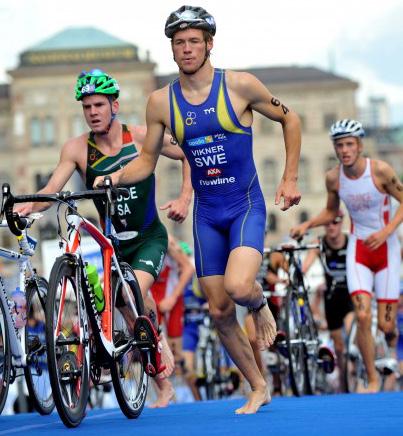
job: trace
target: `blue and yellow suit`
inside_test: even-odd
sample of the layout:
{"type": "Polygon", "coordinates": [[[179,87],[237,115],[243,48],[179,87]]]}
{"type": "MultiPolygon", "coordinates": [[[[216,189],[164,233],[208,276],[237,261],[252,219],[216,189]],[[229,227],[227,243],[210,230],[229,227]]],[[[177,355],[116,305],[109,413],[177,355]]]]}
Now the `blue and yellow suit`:
{"type": "Polygon", "coordinates": [[[170,84],[170,112],[171,130],[185,153],[191,167],[192,184],[195,194],[193,230],[194,236],[196,270],[198,277],[224,274],[230,251],[237,247],[244,246],[252,247],[262,253],[263,249],[266,209],[253,158],[253,140],[251,127],[242,126],[238,120],[231,104],[226,86],[224,70],[215,69],[214,77],[209,96],[202,104],[193,105],[186,101],[182,93],[179,78],[170,84]]]}

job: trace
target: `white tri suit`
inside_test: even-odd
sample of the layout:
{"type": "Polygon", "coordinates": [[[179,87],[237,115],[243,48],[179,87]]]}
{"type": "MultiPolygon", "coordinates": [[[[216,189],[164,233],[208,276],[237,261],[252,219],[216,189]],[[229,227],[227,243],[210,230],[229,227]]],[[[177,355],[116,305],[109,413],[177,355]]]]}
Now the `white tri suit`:
{"type": "Polygon", "coordinates": [[[339,196],[347,207],[351,221],[351,235],[349,239],[347,251],[347,281],[350,294],[355,295],[361,293],[372,295],[374,289],[377,301],[383,303],[394,303],[398,301],[399,297],[400,267],[401,259],[400,244],[395,231],[377,250],[370,250],[364,242],[370,235],[379,231],[387,225],[391,216],[391,205],[390,196],[379,191],[374,182],[371,161],[367,157],[365,171],[359,179],[351,179],[346,176],[341,164],[339,174],[339,196]]]}

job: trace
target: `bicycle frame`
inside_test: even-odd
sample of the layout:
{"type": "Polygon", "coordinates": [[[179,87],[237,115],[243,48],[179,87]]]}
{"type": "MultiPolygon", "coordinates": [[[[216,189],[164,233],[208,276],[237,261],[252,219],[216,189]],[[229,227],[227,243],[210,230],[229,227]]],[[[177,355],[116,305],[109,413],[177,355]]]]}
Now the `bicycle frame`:
{"type": "MultiPolygon", "coordinates": [[[[26,346],[25,341],[25,331],[26,325],[20,328],[17,328],[13,317],[13,300],[8,296],[6,288],[2,277],[0,275],[0,298],[4,308],[5,308],[6,322],[8,326],[10,348],[12,356],[12,364],[16,367],[25,367],[27,364],[27,355],[25,351],[26,346]]],[[[25,293],[27,271],[32,276],[34,275],[34,271],[28,255],[0,247],[0,257],[11,261],[18,264],[19,271],[18,276],[18,281],[20,289],[25,293]]],[[[0,224],[0,228],[8,227],[7,221],[2,221],[0,224]]],[[[23,237],[26,238],[25,232],[23,237]]]]}
{"type": "MultiPolygon", "coordinates": [[[[80,244],[81,231],[87,232],[95,241],[99,245],[102,254],[104,271],[104,284],[103,288],[105,301],[105,308],[101,314],[96,310],[95,304],[91,298],[86,299],[87,302],[91,300],[91,317],[95,320],[97,328],[96,332],[108,356],[112,358],[124,352],[128,348],[128,344],[116,348],[113,343],[113,321],[112,304],[113,298],[112,283],[111,279],[113,269],[117,272],[122,282],[127,301],[136,317],[138,316],[132,293],[125,282],[111,239],[104,235],[99,229],[86,219],[78,215],[76,212],[75,200],[69,201],[70,207],[67,216],[67,222],[69,227],[67,243],[65,247],[65,253],[70,254],[75,257],[76,261],[82,266],[81,271],[84,272],[85,284],[82,288],[88,297],[90,296],[89,285],[88,280],[82,259],[82,254],[80,244]]],[[[61,321],[60,317],[63,311],[66,287],[64,286],[62,292],[56,329],[56,337],[60,332],[60,325],[61,321]]],[[[80,335],[85,334],[81,330],[80,335]]],[[[80,281],[80,276],[76,278],[80,281]]],[[[81,310],[80,304],[78,309],[81,310]]]]}

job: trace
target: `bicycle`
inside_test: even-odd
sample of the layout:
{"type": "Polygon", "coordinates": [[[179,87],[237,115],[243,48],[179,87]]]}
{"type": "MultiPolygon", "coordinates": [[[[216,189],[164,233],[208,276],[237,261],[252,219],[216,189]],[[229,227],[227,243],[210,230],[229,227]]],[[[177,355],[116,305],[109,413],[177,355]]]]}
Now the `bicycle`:
{"type": "MultiPolygon", "coordinates": [[[[229,370],[225,370],[226,365],[225,362],[224,351],[211,317],[207,308],[199,308],[196,312],[203,314],[203,318],[199,325],[199,339],[195,354],[197,380],[196,381],[197,387],[204,387],[205,391],[205,398],[208,400],[221,399],[229,396],[239,387],[239,376],[229,370]]],[[[196,309],[191,309],[194,314],[196,309]]]]}
{"type": "Polygon", "coordinates": [[[273,249],[269,248],[265,249],[263,253],[278,252],[283,253],[287,256],[289,282],[285,299],[284,310],[285,337],[277,339],[277,345],[281,354],[288,358],[289,368],[289,375],[292,392],[296,396],[307,394],[311,395],[316,393],[317,383],[322,370],[326,373],[331,373],[334,369],[334,358],[332,352],[326,347],[322,346],[310,306],[308,292],[301,268],[301,262],[298,254],[302,251],[319,248],[318,244],[307,244],[298,246],[286,245],[273,249]]]}
{"type": "Polygon", "coordinates": [[[26,309],[26,318],[23,320],[23,307],[18,307],[16,302],[10,298],[3,278],[0,276],[0,413],[2,412],[6,401],[10,383],[14,383],[17,377],[25,376],[29,397],[33,403],[34,408],[42,415],[50,414],[54,408],[54,402],[50,385],[47,363],[47,351],[45,341],[45,307],[48,290],[48,283],[44,278],[39,276],[30,259],[35,254],[36,240],[28,235],[28,230],[36,219],[30,218],[21,218],[16,214],[10,213],[3,221],[4,210],[3,206],[7,201],[10,191],[9,184],[4,184],[0,223],[1,228],[13,226],[19,248],[19,252],[0,247],[0,257],[18,265],[18,283],[20,291],[25,295],[26,309]],[[18,322],[15,316],[19,317],[18,322]]]}
{"type": "MultiPolygon", "coordinates": [[[[367,375],[365,365],[357,343],[357,322],[354,318],[350,332],[347,338],[346,351],[345,380],[347,392],[353,393],[359,392],[360,388],[366,388],[368,383],[367,375]]],[[[384,390],[386,379],[393,374],[399,376],[398,363],[396,359],[392,355],[391,350],[385,338],[385,335],[377,326],[376,304],[373,300],[371,309],[372,313],[371,333],[374,339],[375,351],[375,365],[380,377],[380,390],[384,390]]]]}
{"type": "Polygon", "coordinates": [[[154,376],[158,370],[162,370],[157,332],[149,319],[144,316],[144,305],[140,289],[132,268],[126,263],[119,260],[117,249],[119,236],[114,233],[111,218],[114,213],[114,202],[118,195],[127,195],[127,189],[114,189],[107,177],[104,189],[72,193],[66,192],[9,197],[8,202],[11,209],[14,203],[29,202],[55,202],[66,205],[65,218],[67,225],[67,238],[63,237],[58,209],[58,232],[64,253],[56,259],[50,275],[49,290],[46,307],[46,331],[50,379],[57,410],[66,427],[77,427],[84,417],[89,394],[89,376],[95,385],[100,384],[101,370],[109,368],[116,397],[123,413],[130,419],[137,418],[143,410],[148,388],[148,376],[154,376]],[[103,259],[104,273],[103,296],[95,295],[90,285],[80,245],[81,235],[84,231],[92,237],[100,247],[103,259]],[[104,233],[78,213],[77,203],[81,199],[96,199],[105,201],[105,228],[104,233]],[[104,299],[104,307],[99,311],[97,298],[104,299]]]}

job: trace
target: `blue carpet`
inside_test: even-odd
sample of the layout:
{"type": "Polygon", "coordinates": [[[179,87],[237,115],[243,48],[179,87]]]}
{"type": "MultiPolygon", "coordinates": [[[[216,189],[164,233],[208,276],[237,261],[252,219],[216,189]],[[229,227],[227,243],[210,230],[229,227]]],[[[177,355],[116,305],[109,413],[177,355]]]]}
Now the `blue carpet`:
{"type": "Polygon", "coordinates": [[[257,415],[237,416],[233,411],[242,404],[241,400],[218,401],[173,405],[165,409],[145,409],[138,420],[127,420],[118,409],[106,409],[89,412],[79,428],[71,430],[66,429],[56,414],[46,417],[42,417],[35,414],[26,414],[10,416],[0,416],[0,435],[17,435],[21,434],[51,436],[68,432],[74,434],[121,436],[125,435],[154,436],[175,436],[179,435],[200,436],[220,435],[221,436],[253,435],[266,436],[271,435],[328,436],[373,435],[382,436],[403,435],[403,393],[381,393],[370,395],[335,395],[294,398],[274,398],[271,404],[262,408],[257,415]]]}

